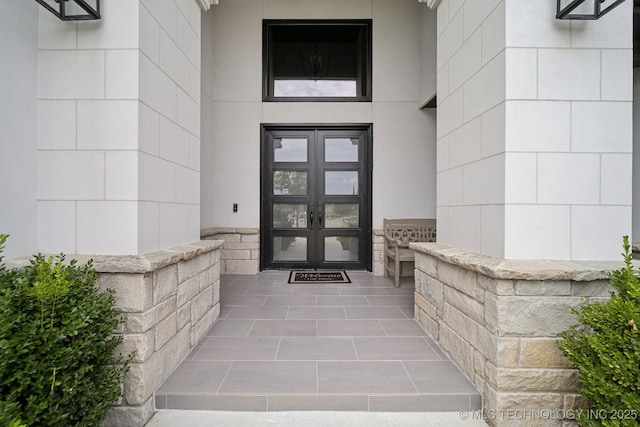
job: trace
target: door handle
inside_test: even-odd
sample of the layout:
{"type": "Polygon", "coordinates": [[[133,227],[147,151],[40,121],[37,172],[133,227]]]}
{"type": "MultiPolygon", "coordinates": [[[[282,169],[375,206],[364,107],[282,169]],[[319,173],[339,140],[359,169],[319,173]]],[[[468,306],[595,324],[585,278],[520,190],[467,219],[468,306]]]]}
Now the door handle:
{"type": "Polygon", "coordinates": [[[323,214],[322,215],[323,210],[323,206],[321,205],[319,205],[318,210],[318,214],[319,224],[320,228],[322,226],[322,222],[323,214]]]}
{"type": "Polygon", "coordinates": [[[314,226],[313,225],[314,214],[313,211],[310,211],[309,219],[310,221],[310,226],[314,226]]]}

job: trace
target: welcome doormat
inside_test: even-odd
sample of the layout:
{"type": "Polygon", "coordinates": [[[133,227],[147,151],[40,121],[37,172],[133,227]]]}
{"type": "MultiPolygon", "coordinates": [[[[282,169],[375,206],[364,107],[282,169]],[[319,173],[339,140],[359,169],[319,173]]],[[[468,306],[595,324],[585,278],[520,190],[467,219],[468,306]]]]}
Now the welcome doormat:
{"type": "Polygon", "coordinates": [[[288,283],[292,284],[313,283],[321,283],[325,284],[338,283],[351,283],[350,279],[345,271],[297,271],[293,270],[290,274],[288,283]]]}

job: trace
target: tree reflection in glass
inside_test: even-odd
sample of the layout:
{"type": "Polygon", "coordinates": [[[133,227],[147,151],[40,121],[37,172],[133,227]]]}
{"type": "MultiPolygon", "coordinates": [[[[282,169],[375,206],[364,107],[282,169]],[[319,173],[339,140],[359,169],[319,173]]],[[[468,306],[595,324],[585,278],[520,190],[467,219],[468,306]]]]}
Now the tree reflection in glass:
{"type": "Polygon", "coordinates": [[[307,195],[307,171],[289,171],[275,170],[273,177],[273,195],[307,195]]]}
{"type": "Polygon", "coordinates": [[[307,213],[306,204],[297,204],[275,203],[273,205],[273,228],[307,228],[307,213]]]}
{"type": "Polygon", "coordinates": [[[325,206],[325,228],[359,228],[359,205],[355,203],[351,204],[343,203],[327,203],[325,206]]]}

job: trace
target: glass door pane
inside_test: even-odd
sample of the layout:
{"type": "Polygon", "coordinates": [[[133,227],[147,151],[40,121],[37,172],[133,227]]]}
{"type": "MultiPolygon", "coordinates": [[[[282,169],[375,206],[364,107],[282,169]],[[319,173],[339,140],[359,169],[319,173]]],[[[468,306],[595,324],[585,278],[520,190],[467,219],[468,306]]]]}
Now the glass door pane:
{"type": "Polygon", "coordinates": [[[291,171],[275,170],[273,174],[273,195],[307,195],[308,191],[308,179],[306,171],[291,171]]]}
{"type": "Polygon", "coordinates": [[[358,171],[325,171],[325,195],[357,195],[359,190],[359,175],[358,171]]]}
{"type": "Polygon", "coordinates": [[[306,162],[308,159],[308,138],[273,138],[274,160],[276,162],[306,162]]]}
{"type": "Polygon", "coordinates": [[[325,261],[359,261],[359,240],[357,237],[343,236],[329,236],[324,238],[324,257],[325,261]]]}
{"type": "Polygon", "coordinates": [[[359,159],[358,153],[359,149],[359,138],[325,138],[325,162],[357,162],[359,159]]]}
{"type": "Polygon", "coordinates": [[[274,203],[273,206],[273,217],[272,226],[275,228],[307,228],[307,204],[296,204],[274,203]]]}
{"type": "Polygon", "coordinates": [[[359,228],[359,204],[355,203],[326,203],[324,211],[325,222],[324,225],[325,228],[359,228]]]}
{"type": "Polygon", "coordinates": [[[290,261],[307,262],[307,237],[278,236],[273,237],[273,261],[290,261]]]}

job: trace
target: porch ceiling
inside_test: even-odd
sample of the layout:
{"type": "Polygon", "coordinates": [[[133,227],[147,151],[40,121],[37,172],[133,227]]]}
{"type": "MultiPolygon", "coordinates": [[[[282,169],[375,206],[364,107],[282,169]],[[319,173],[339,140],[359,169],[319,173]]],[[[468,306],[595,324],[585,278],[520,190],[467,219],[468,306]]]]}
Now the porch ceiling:
{"type": "MultiPolygon", "coordinates": [[[[196,0],[202,9],[203,10],[205,11],[209,9],[211,5],[217,5],[219,2],[219,0],[196,0]]],[[[426,3],[428,7],[432,9],[436,9],[438,2],[439,4],[439,0],[418,0],[419,3],[426,3]]]]}

